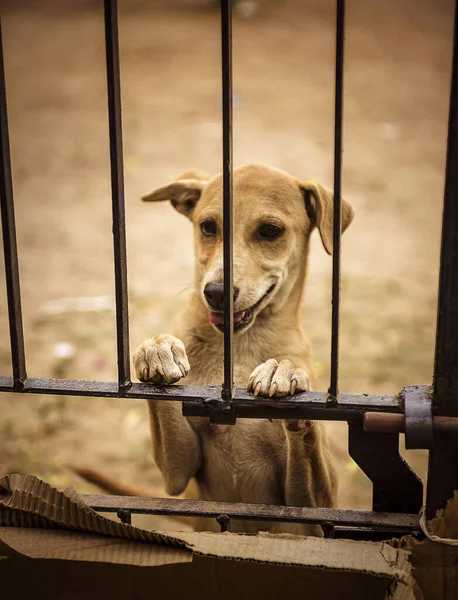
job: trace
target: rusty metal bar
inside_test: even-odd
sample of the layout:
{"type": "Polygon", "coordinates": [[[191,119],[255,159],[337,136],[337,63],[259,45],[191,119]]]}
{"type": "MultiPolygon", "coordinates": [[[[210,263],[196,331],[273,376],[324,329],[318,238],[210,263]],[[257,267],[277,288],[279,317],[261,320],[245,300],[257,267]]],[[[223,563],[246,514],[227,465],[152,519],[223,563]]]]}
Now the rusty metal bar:
{"type": "MultiPolygon", "coordinates": [[[[341,394],[338,407],[329,407],[326,392],[304,392],[280,399],[257,397],[243,389],[236,389],[231,405],[237,418],[307,419],[320,420],[353,421],[362,423],[364,412],[403,413],[403,407],[397,395],[341,394]]],[[[43,394],[94,397],[126,398],[154,400],[165,400],[182,402],[184,415],[218,417],[222,409],[219,386],[158,386],[150,384],[133,384],[126,394],[120,394],[116,382],[106,382],[79,380],[41,379],[29,378],[21,390],[14,388],[13,377],[0,377],[0,392],[16,392],[30,394],[43,394]]]]}
{"type": "MultiPolygon", "coordinates": [[[[369,432],[390,433],[405,433],[405,414],[377,412],[365,412],[363,420],[364,430],[369,432]]],[[[437,416],[432,419],[434,434],[458,435],[458,417],[452,417],[437,416]]]]}
{"type": "Polygon", "coordinates": [[[105,0],[104,4],[107,78],[109,125],[112,201],[115,282],[117,338],[118,372],[118,383],[120,392],[123,393],[130,388],[129,326],[126,242],[125,209],[123,163],[122,132],[121,99],[119,53],[117,0],[105,0]]]}
{"type": "Polygon", "coordinates": [[[335,122],[334,145],[334,205],[333,228],[333,259],[332,286],[332,322],[331,345],[331,369],[329,393],[331,402],[337,402],[338,391],[339,361],[339,334],[340,300],[341,258],[342,201],[341,194],[343,125],[343,87],[344,65],[345,17],[345,0],[337,0],[336,7],[336,49],[335,72],[335,122]]]}
{"type": "MultiPolygon", "coordinates": [[[[435,362],[433,388],[433,415],[454,417],[458,417],[458,3],[455,3],[455,19],[449,121],[443,219],[436,344],[435,362]]],[[[438,509],[444,508],[447,502],[458,488],[458,436],[435,435],[434,447],[430,454],[429,461],[427,495],[427,517],[432,518],[438,509]]]]}
{"type": "Polygon", "coordinates": [[[363,419],[363,424],[364,430],[368,432],[389,433],[405,433],[405,414],[387,413],[365,412],[363,419]]]}
{"type": "Polygon", "coordinates": [[[221,0],[222,84],[222,110],[223,132],[223,247],[224,269],[224,379],[222,387],[222,398],[226,403],[231,401],[233,392],[233,354],[232,350],[233,344],[233,219],[232,176],[233,161],[232,126],[232,106],[233,102],[232,79],[232,0],[221,0]]]}
{"type": "Polygon", "coordinates": [[[0,145],[0,195],[3,242],[8,308],[11,350],[14,384],[15,389],[20,390],[27,378],[24,344],[18,258],[16,234],[13,188],[11,166],[7,108],[6,85],[4,68],[3,41],[0,21],[0,145]]]}
{"type": "Polygon", "coordinates": [[[342,526],[354,526],[405,532],[415,532],[420,530],[418,515],[320,508],[315,508],[271,505],[173,499],[166,499],[101,495],[81,495],[83,500],[94,510],[102,512],[117,512],[121,509],[128,511],[133,514],[143,514],[210,518],[219,519],[223,516],[231,520],[279,521],[295,523],[320,524],[324,523],[342,526]]]}

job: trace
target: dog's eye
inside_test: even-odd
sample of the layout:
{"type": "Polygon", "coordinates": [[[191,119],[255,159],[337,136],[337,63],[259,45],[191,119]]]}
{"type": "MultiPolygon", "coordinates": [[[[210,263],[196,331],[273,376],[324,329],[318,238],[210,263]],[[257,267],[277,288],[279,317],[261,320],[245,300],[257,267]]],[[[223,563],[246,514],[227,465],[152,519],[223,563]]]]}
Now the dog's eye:
{"type": "Polygon", "coordinates": [[[216,234],[217,230],[216,222],[212,220],[206,220],[201,223],[200,226],[202,233],[206,236],[211,236],[216,234]]]}
{"type": "Polygon", "coordinates": [[[283,234],[284,230],[280,227],[276,225],[266,223],[262,225],[258,230],[257,235],[258,239],[263,240],[273,240],[279,237],[283,234]]]}

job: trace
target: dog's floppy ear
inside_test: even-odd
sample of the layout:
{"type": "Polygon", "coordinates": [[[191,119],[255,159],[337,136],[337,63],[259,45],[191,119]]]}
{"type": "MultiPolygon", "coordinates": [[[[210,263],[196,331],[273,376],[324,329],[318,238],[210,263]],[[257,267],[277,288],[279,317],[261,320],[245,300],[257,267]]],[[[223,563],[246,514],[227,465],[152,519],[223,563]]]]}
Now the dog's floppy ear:
{"type": "MultiPolygon", "coordinates": [[[[319,183],[313,180],[308,180],[300,184],[304,194],[305,205],[307,213],[312,223],[318,227],[323,245],[328,254],[332,254],[333,250],[333,221],[334,199],[333,191],[326,189],[319,183]]],[[[342,232],[345,231],[352,221],[354,216],[354,210],[352,206],[349,202],[342,198],[342,232]]]]}
{"type": "Polygon", "coordinates": [[[211,177],[205,173],[195,170],[184,172],[175,180],[168,184],[142,197],[142,201],[160,201],[169,200],[176,210],[192,220],[192,214],[197,203],[205,186],[211,177]]]}

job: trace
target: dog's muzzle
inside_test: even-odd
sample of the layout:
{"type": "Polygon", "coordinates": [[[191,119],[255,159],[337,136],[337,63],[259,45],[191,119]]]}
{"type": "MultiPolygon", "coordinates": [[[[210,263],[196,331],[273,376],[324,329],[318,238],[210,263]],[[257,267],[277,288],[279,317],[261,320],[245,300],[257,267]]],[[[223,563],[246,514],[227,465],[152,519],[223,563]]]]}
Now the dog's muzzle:
{"type": "MultiPolygon", "coordinates": [[[[207,284],[204,291],[205,297],[210,308],[216,308],[214,287],[210,288],[211,296],[211,302],[207,295],[207,289],[210,286],[218,286],[216,296],[219,300],[219,304],[220,310],[209,310],[209,320],[218,330],[223,331],[224,329],[224,288],[223,284],[207,284]]],[[[239,331],[250,323],[253,319],[255,311],[262,303],[273,291],[276,284],[273,284],[267,291],[255,304],[248,308],[241,311],[235,312],[233,316],[234,328],[235,331],[239,331]]],[[[236,299],[239,292],[238,288],[234,288],[234,302],[236,299]]]]}

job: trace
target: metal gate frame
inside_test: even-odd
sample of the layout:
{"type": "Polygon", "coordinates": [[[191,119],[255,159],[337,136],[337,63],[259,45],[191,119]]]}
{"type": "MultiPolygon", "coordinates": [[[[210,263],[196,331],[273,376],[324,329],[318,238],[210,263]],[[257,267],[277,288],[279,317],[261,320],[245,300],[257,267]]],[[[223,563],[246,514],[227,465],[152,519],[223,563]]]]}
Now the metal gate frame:
{"type": "Polygon", "coordinates": [[[345,0],[336,0],[335,127],[334,160],[334,207],[332,297],[331,370],[329,392],[305,392],[281,399],[257,397],[233,386],[232,168],[232,0],[221,0],[223,155],[224,308],[224,380],[222,386],[160,386],[131,383],[130,372],[127,275],[117,0],[104,0],[115,278],[118,373],[118,382],[27,378],[26,371],[8,126],[3,50],[0,26],[0,194],[13,375],[0,377],[0,392],[181,401],[184,416],[207,416],[211,422],[234,424],[239,418],[304,419],[347,421],[349,425],[349,453],[373,482],[373,512],[318,508],[96,495],[84,495],[85,500],[97,511],[116,512],[123,522],[130,522],[133,513],[210,517],[218,520],[222,530],[226,530],[231,519],[242,519],[321,524],[326,535],[370,539],[420,532],[419,514],[423,501],[423,484],[399,455],[399,432],[406,432],[406,447],[430,448],[426,511],[428,519],[443,507],[458,485],[458,307],[458,1],[455,6],[455,25],[445,187],[436,347],[433,386],[406,387],[399,395],[339,394],[338,384],[342,199],[341,195],[343,91],[345,27],[345,0]]]}

